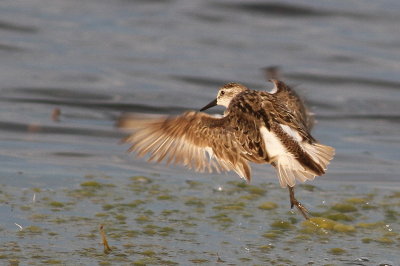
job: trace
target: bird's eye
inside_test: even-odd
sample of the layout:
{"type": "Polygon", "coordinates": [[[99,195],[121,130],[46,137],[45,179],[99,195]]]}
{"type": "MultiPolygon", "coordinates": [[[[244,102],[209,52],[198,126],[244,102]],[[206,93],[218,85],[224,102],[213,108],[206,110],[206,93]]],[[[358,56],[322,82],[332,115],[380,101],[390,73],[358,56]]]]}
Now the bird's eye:
{"type": "Polygon", "coordinates": [[[223,95],[225,94],[225,91],[221,91],[220,94],[223,95]]]}

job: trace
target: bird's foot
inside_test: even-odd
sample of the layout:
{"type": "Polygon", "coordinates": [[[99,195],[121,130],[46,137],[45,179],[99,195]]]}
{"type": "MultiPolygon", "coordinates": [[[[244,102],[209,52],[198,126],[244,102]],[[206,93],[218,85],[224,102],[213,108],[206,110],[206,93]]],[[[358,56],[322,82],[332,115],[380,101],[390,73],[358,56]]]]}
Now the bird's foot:
{"type": "Polygon", "coordinates": [[[288,186],[290,195],[290,202],[292,210],[295,205],[298,210],[303,216],[307,221],[309,219],[308,210],[295,198],[294,193],[294,188],[288,186]]]}

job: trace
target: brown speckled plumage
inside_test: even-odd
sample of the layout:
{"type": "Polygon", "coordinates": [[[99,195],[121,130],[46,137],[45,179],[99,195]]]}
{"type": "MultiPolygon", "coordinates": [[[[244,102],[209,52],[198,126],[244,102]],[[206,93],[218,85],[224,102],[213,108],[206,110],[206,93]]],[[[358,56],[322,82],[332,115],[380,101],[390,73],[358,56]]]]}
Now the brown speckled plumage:
{"type": "Polygon", "coordinates": [[[300,123],[304,124],[308,131],[310,131],[314,125],[315,121],[314,114],[309,111],[302,98],[289,86],[285,83],[279,80],[271,79],[271,82],[273,82],[276,89],[275,95],[279,101],[287,107],[292,113],[300,123]]]}
{"type": "MultiPolygon", "coordinates": [[[[181,164],[197,171],[213,170],[234,171],[249,181],[252,177],[249,162],[272,164],[277,170],[280,183],[282,187],[293,188],[296,179],[303,182],[325,173],[327,165],[334,155],[334,149],[318,143],[310,134],[311,121],[307,116],[307,111],[299,98],[285,87],[285,83],[278,81],[273,81],[278,89],[273,93],[251,90],[238,83],[229,83],[220,88],[217,98],[205,108],[218,104],[227,107],[223,117],[216,117],[201,112],[189,111],[177,116],[160,116],[130,115],[122,117],[119,122],[119,126],[134,131],[124,141],[131,144],[130,151],[134,151],[140,156],[149,155],[149,160],[159,162],[164,160],[168,163],[181,164]]],[[[302,205],[296,201],[295,206],[302,205]]],[[[295,197],[291,193],[291,200],[295,197]]]]}

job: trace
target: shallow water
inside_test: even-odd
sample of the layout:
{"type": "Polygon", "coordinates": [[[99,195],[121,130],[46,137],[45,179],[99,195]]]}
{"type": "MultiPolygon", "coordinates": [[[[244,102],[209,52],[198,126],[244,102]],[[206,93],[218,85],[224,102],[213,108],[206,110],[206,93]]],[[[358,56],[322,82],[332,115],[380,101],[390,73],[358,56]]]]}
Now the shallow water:
{"type": "Polygon", "coordinates": [[[312,264],[353,264],[357,265],[400,264],[399,247],[399,188],[400,130],[399,21],[400,4],[393,0],[383,1],[320,2],[311,4],[306,1],[265,2],[217,1],[86,1],[2,0],[0,15],[0,81],[0,157],[2,164],[0,172],[0,262],[5,263],[28,263],[105,264],[117,261],[156,264],[312,264]],[[334,146],[337,154],[326,175],[311,183],[314,187],[298,187],[298,197],[316,216],[331,217],[350,227],[330,223],[331,229],[313,230],[303,224],[299,213],[289,211],[287,191],[279,189],[274,171],[270,166],[254,166],[252,186],[247,187],[233,174],[196,174],[181,168],[150,164],[126,154],[126,146],[117,145],[123,134],[114,128],[115,119],[123,112],[176,113],[201,107],[213,98],[218,87],[228,81],[237,81],[255,89],[269,88],[261,68],[272,65],[280,66],[285,79],[305,96],[319,120],[312,134],[323,143],[334,146]],[[98,228],[103,223],[113,252],[104,255],[98,228]],[[351,206],[342,216],[338,203],[351,206]],[[57,107],[61,115],[52,114],[57,107]],[[282,229],[276,221],[284,221],[282,229]],[[264,207],[271,210],[257,208],[266,202],[264,207]]]}

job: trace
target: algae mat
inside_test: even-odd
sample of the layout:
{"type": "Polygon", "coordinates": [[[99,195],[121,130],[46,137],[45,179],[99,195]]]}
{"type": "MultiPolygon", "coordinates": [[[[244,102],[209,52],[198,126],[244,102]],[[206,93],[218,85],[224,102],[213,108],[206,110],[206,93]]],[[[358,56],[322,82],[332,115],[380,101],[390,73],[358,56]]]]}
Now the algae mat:
{"type": "Polygon", "coordinates": [[[238,181],[217,177],[210,182],[208,178],[202,179],[183,179],[178,183],[172,179],[166,179],[161,175],[135,176],[117,181],[111,176],[88,175],[82,178],[80,183],[72,184],[67,188],[48,189],[40,188],[20,188],[4,185],[0,186],[0,206],[2,214],[0,229],[0,264],[24,264],[111,265],[117,264],[130,265],[215,265],[343,265],[397,265],[400,260],[399,250],[400,246],[400,190],[388,184],[376,188],[376,184],[366,183],[357,186],[327,182],[316,182],[318,186],[302,185],[297,188],[297,196],[309,209],[314,217],[309,221],[304,221],[299,213],[290,210],[287,192],[273,183],[259,183],[251,185],[238,181]],[[111,251],[105,251],[99,229],[102,224],[111,251]]]}

